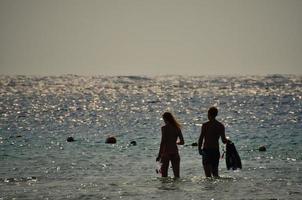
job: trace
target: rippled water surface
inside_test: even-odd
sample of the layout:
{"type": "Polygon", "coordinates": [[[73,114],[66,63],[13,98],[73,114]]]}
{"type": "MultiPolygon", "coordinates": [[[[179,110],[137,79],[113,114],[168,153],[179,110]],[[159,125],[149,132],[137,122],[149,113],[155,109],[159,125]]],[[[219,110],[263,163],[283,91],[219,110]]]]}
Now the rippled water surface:
{"type": "Polygon", "coordinates": [[[198,77],[167,76],[155,77],[107,77],[99,76],[91,77],[67,75],[57,77],[1,76],[0,85],[0,199],[168,199],[302,199],[302,102],[302,76],[287,75],[226,77],[222,76],[198,77]],[[242,159],[243,169],[239,171],[227,171],[223,159],[220,163],[220,179],[205,179],[201,164],[201,159],[192,143],[197,141],[200,131],[201,124],[207,120],[206,115],[207,109],[213,105],[219,108],[218,119],[225,124],[227,134],[235,144],[242,159]],[[186,145],[180,148],[181,160],[181,180],[160,179],[155,172],[156,166],[155,160],[160,140],[161,114],[165,111],[172,111],[182,124],[186,145]],[[103,143],[108,135],[115,135],[118,141],[114,146],[103,143]],[[267,147],[267,152],[260,152],[256,149],[263,144],[267,147]],[[73,136],[76,141],[69,143],[65,141],[68,136],[73,136]],[[137,146],[129,145],[131,141],[137,141],[137,146]]]}

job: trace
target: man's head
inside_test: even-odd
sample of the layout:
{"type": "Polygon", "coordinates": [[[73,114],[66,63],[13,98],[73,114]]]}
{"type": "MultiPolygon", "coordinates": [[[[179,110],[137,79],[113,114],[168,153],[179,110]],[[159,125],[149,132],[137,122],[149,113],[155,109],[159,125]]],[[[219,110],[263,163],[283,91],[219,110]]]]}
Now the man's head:
{"type": "Polygon", "coordinates": [[[215,107],[211,107],[210,109],[209,107],[208,114],[208,118],[209,120],[214,119],[215,119],[218,113],[218,109],[215,107]]]}

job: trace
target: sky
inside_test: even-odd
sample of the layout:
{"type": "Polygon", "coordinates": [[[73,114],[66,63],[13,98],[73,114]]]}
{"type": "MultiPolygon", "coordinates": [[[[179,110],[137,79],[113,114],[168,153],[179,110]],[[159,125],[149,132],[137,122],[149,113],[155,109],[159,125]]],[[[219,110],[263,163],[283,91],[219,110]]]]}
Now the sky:
{"type": "Polygon", "coordinates": [[[253,75],[276,74],[302,74],[302,0],[0,0],[0,74],[9,75],[56,75],[67,74],[90,75],[253,75]]]}

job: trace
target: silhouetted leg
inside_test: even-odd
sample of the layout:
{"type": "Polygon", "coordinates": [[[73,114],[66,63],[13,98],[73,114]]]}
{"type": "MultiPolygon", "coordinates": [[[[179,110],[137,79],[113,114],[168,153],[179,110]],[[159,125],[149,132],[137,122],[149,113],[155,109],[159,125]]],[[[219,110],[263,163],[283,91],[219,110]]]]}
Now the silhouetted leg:
{"type": "Polygon", "coordinates": [[[162,177],[167,177],[168,175],[169,162],[169,158],[167,157],[162,157],[161,160],[162,163],[161,167],[161,171],[162,177]]]}
{"type": "Polygon", "coordinates": [[[220,155],[219,151],[217,151],[215,157],[214,159],[213,157],[212,166],[212,173],[214,177],[219,177],[218,173],[218,169],[219,163],[220,155]]]}
{"type": "Polygon", "coordinates": [[[218,166],[213,166],[212,169],[212,173],[214,177],[219,177],[218,172],[218,166]]]}
{"type": "Polygon", "coordinates": [[[177,153],[176,155],[173,155],[171,159],[171,162],[174,175],[175,178],[179,178],[180,176],[180,157],[177,153]]]}
{"type": "Polygon", "coordinates": [[[212,167],[210,164],[203,164],[203,166],[206,178],[207,177],[211,177],[212,167]]]}
{"type": "Polygon", "coordinates": [[[210,155],[208,150],[204,150],[202,157],[202,162],[206,178],[207,177],[211,177],[212,175],[212,168],[210,160],[210,155]]]}

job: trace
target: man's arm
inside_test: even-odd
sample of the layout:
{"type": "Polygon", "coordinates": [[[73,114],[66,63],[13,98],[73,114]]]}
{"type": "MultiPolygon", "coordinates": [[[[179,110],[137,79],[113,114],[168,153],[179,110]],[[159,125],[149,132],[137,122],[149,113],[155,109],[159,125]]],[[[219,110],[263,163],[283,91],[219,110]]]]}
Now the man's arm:
{"type": "Polygon", "coordinates": [[[204,138],[204,133],[205,129],[204,131],[204,125],[202,125],[201,132],[198,142],[198,149],[200,156],[202,151],[202,146],[204,138]]]}
{"type": "Polygon", "coordinates": [[[225,144],[229,141],[228,140],[226,137],[225,132],[225,128],[223,124],[221,127],[221,139],[224,144],[225,144]]]}

